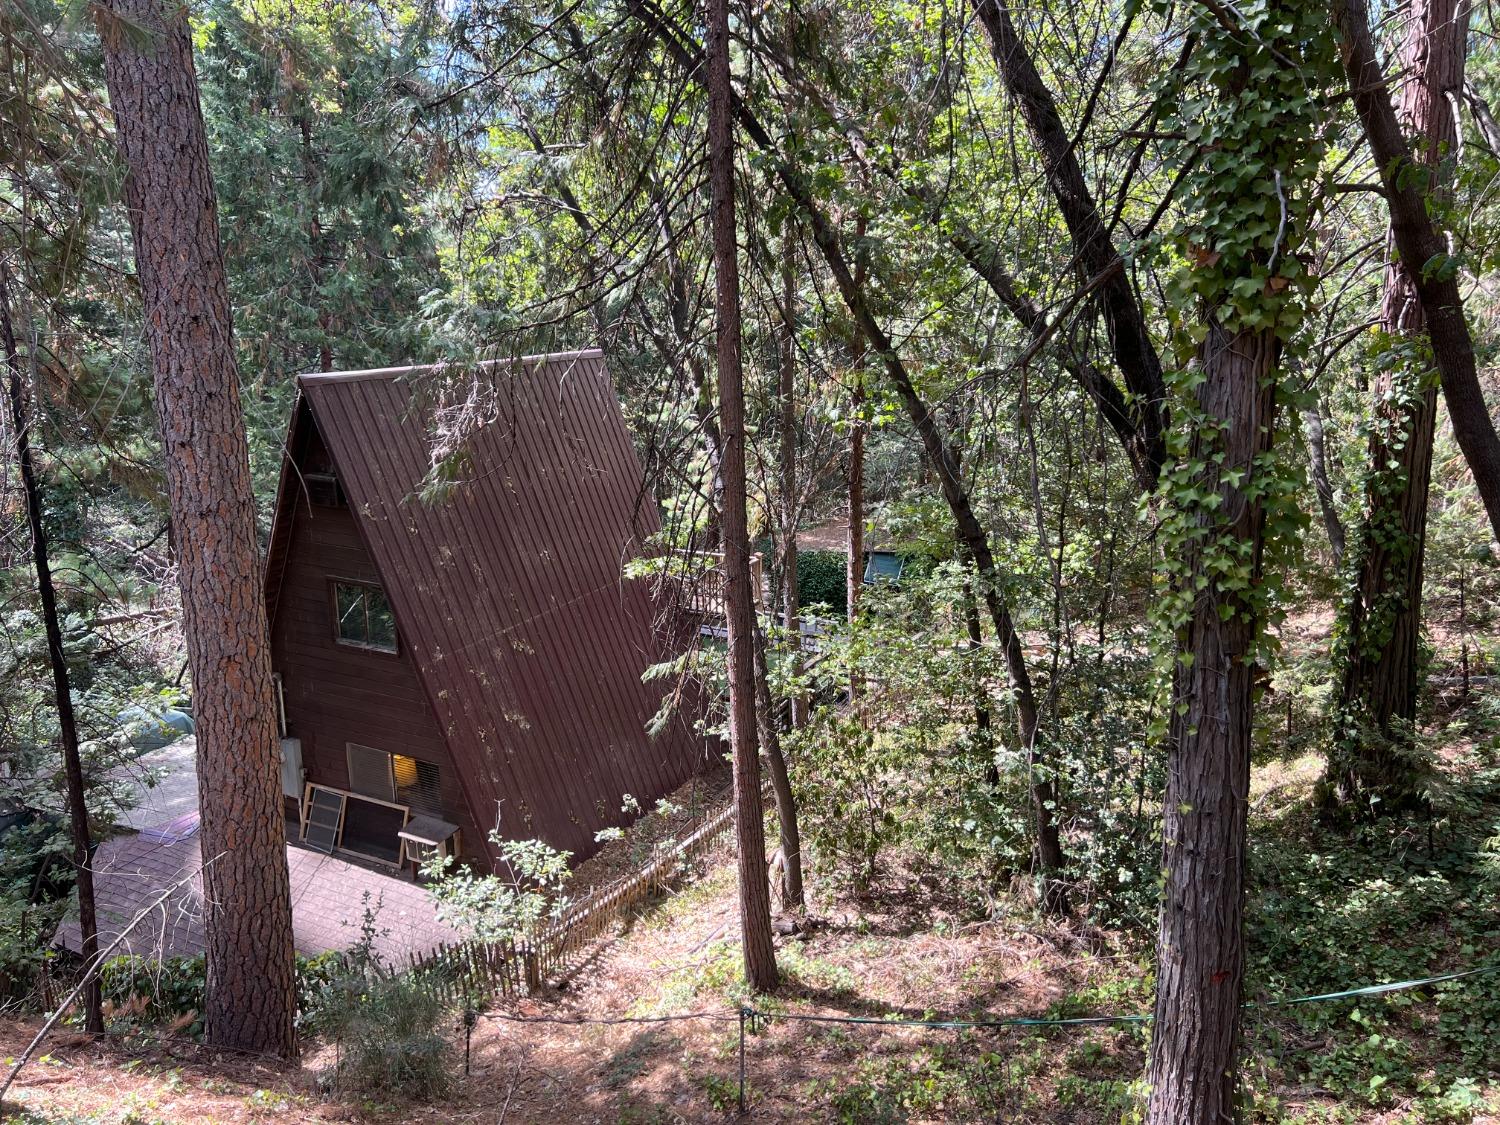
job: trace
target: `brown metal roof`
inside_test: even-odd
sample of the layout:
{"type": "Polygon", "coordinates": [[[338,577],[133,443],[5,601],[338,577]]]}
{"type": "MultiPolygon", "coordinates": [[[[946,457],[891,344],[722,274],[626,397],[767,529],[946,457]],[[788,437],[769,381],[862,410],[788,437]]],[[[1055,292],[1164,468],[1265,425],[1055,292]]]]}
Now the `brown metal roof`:
{"type": "MultiPolygon", "coordinates": [[[[601,354],[591,351],[521,359],[486,371],[496,390],[496,417],[467,441],[467,478],[441,502],[418,497],[430,464],[430,410],[412,390],[434,368],[401,368],[302,376],[301,387],[395,612],[401,641],[411,652],[456,764],[475,820],[512,838],[538,837],[581,856],[596,850],[596,830],[623,823],[622,794],[647,800],[676,788],[703,762],[703,746],[683,722],[652,739],[644,729],[665,694],[661,684],[642,684],[641,673],[666,655],[653,632],[654,607],[646,583],[622,578],[622,568],[659,524],[601,354]]],[[[284,536],[272,535],[267,589],[273,600],[284,536]]]]}

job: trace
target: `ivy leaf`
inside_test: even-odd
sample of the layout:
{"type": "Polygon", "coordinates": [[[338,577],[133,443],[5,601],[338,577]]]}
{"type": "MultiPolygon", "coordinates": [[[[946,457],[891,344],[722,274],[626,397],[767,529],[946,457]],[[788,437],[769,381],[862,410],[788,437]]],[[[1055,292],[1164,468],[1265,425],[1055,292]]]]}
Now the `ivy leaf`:
{"type": "Polygon", "coordinates": [[[1222,258],[1222,253],[1202,246],[1192,245],[1189,247],[1193,262],[1193,269],[1212,269],[1222,258]]]}
{"type": "Polygon", "coordinates": [[[1443,252],[1439,252],[1426,261],[1422,266],[1421,275],[1426,281],[1444,282],[1451,281],[1457,274],[1461,266],[1461,260],[1456,256],[1443,252]]]}

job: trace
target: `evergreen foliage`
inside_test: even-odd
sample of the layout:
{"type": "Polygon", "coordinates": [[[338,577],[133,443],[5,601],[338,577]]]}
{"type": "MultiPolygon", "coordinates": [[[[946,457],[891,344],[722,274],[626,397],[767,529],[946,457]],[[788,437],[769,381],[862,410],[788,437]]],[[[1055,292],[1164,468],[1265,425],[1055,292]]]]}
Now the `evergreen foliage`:
{"type": "MultiPolygon", "coordinates": [[[[1500,60],[1492,10],[1472,7],[1463,85],[1444,102],[1460,136],[1431,169],[1379,167],[1369,153],[1329,10],[1286,0],[1002,7],[1015,42],[997,56],[993,0],[747,5],[731,4],[749,524],[771,573],[786,530],[848,507],[851,435],[864,435],[865,517],[912,553],[900,582],[864,586],[852,621],[842,552],[800,550],[796,600],[822,633],[796,644],[765,611],[771,715],[798,717],[782,740],[803,833],[810,914],[846,918],[876,897],[941,884],[967,921],[1041,914],[1041,821],[1056,825],[1074,936],[1108,932],[1124,968],[1058,1010],[1113,996],[1145,1005],[1162,896],[1169,748],[1201,732],[1187,721],[1191,626],[1207,611],[1252,637],[1225,665],[1254,672],[1248,718],[1253,732],[1246,904],[1246,997],[1252,1000],[1484,960],[1500,884],[1495,790],[1500,554],[1442,394],[1429,339],[1377,324],[1391,257],[1388,177],[1445,183],[1423,206],[1448,248],[1420,269],[1456,283],[1493,414],[1500,258],[1500,60]],[[1203,404],[1205,340],[1269,339],[1270,424],[1249,464],[1225,467],[1229,424],[1203,404]],[[1422,580],[1411,715],[1391,722],[1341,690],[1350,665],[1386,652],[1411,597],[1399,580],[1415,564],[1422,580]],[[1371,452],[1406,450],[1402,418],[1427,396],[1436,403],[1425,539],[1392,515],[1408,470],[1371,452]],[[995,563],[985,578],[920,428],[935,430],[995,563]],[[1119,331],[1138,318],[1166,389],[1159,403],[1139,395],[1119,331]],[[1057,188],[1071,160],[1091,200],[1057,188]],[[1377,547],[1385,563],[1360,592],[1361,569],[1377,547]],[[1250,505],[1264,511],[1263,537],[1239,523],[1250,505]],[[796,487],[778,471],[788,428],[796,487]]],[[[603,346],[663,530],[627,571],[669,599],[723,551],[702,13],[686,0],[539,0],[532,4],[205,0],[190,7],[199,93],[210,140],[260,529],[267,532],[299,372],[452,361],[440,378],[411,387],[461,420],[433,441],[431,478],[413,503],[451,503],[471,467],[457,454],[463,427],[488,422],[472,360],[603,346]]],[[[10,279],[32,446],[36,449],[95,828],[118,820],[117,770],[133,761],[130,715],[192,704],[152,382],[96,23],[56,0],[15,0],[0,9],[0,267],[10,279]]],[[[1400,1000],[1307,1008],[1246,1023],[1242,1100],[1257,1120],[1295,1120],[1287,1089],[1326,1090],[1352,1110],[1467,1121],[1495,1091],[1498,1002],[1491,982],[1400,1000]]],[[[70,888],[48,664],[12,456],[0,457],[0,816],[18,819],[0,832],[0,998],[34,1003],[70,888]]],[[[369,958],[301,965],[303,1032],[345,1044],[344,1089],[436,1097],[450,1079],[439,1003],[369,958]]],[[[1038,1075],[1039,1051],[992,1059],[956,1045],[851,1066],[847,1085],[808,1094],[834,1120],[1033,1112],[1011,1096],[1038,1075]]],[[[494,839],[501,876],[450,865],[425,872],[444,916],[485,941],[515,941],[558,908],[569,860],[541,843],[494,839]]],[[[118,961],[104,979],[122,1025],[202,1011],[202,967],[118,961]]],[[[641,672],[681,683],[666,709],[708,703],[702,730],[725,729],[725,647],[708,635],[641,672]]],[[[1145,1039],[1120,1037],[1110,1078],[1065,1087],[1080,1120],[1136,1119],[1145,1039]]],[[[1379,63],[1394,76],[1409,3],[1374,30],[1379,63]]],[[[699,620],[663,612],[663,638],[694,638],[699,620]]]]}

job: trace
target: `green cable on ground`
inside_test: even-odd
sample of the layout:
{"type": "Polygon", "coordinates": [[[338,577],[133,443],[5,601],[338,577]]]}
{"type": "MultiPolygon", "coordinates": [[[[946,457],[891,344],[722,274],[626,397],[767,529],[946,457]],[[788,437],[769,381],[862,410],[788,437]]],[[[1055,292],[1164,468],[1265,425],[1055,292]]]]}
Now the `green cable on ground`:
{"type": "MultiPolygon", "coordinates": [[[[874,1025],[956,1030],[1007,1027],[1027,1027],[1101,1025],[1148,1022],[1153,1018],[1151,1014],[1090,1016],[1069,1018],[1031,1018],[1023,1017],[986,1021],[928,1020],[863,1016],[838,1016],[788,1013],[778,1014],[768,1013],[747,1005],[742,1010],[748,1016],[759,1019],[779,1019],[792,1021],[874,1025]]],[[[1252,1009],[1276,1007],[1389,993],[1500,971],[1498,963],[1481,967],[1404,981],[1372,985],[1336,992],[1260,1002],[1246,1002],[1241,1008],[1252,1009]]]]}
{"type": "Polygon", "coordinates": [[[1436,983],[1489,973],[1500,969],[1500,963],[1476,968],[1406,981],[1372,985],[1344,991],[1301,997],[1246,1004],[1245,1007],[1269,1007],[1299,1004],[1400,991],[1436,983]]]}

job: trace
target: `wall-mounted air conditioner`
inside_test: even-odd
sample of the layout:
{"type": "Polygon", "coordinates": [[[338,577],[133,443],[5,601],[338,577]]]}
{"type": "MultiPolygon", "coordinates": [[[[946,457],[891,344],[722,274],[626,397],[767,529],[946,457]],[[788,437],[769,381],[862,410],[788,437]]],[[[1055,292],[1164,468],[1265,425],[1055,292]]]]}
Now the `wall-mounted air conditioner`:
{"type": "Polygon", "coordinates": [[[281,776],[284,796],[301,801],[303,794],[304,770],[303,772],[301,740],[297,738],[281,738],[282,757],[281,764],[281,776]]]}

